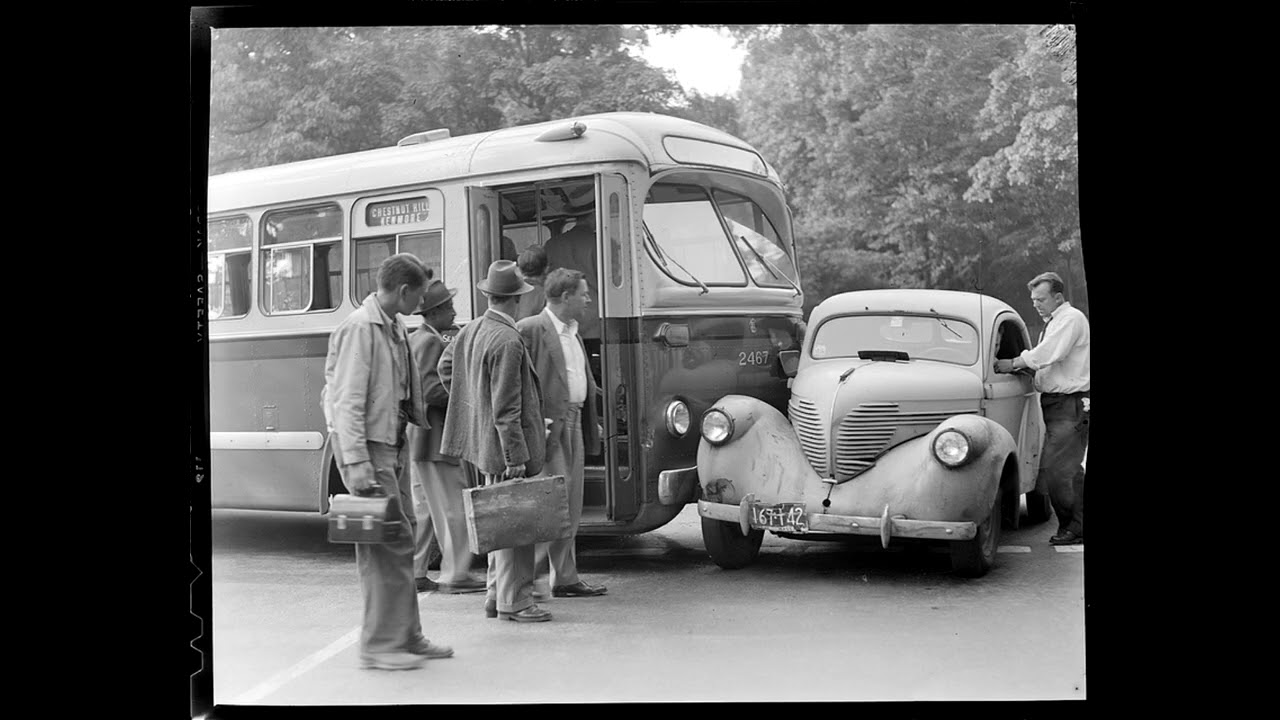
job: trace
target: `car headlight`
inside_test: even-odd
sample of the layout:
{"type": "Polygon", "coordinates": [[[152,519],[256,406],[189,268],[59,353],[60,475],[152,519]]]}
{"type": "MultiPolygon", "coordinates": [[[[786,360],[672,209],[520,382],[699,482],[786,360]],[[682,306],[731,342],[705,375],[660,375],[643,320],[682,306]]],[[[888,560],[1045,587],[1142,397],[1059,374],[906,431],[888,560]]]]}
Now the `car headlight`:
{"type": "Polygon", "coordinates": [[[717,409],[711,409],[704,414],[701,426],[702,436],[713,445],[721,445],[730,440],[733,435],[734,426],[733,419],[726,413],[717,409]]]}
{"type": "Polygon", "coordinates": [[[682,437],[686,435],[690,428],[691,420],[689,409],[683,401],[675,400],[668,404],[665,414],[666,423],[668,431],[675,437],[682,437]]]}
{"type": "Polygon", "coordinates": [[[969,440],[963,433],[955,430],[946,430],[936,436],[933,442],[933,452],[938,461],[944,465],[952,468],[961,466],[969,459],[971,447],[969,440]]]}

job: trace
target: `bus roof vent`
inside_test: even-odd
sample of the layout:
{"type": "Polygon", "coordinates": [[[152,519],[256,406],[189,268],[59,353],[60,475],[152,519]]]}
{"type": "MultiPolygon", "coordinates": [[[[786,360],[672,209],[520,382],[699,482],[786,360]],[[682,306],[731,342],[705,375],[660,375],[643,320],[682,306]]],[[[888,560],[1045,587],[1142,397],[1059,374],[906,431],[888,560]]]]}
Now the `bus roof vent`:
{"type": "Polygon", "coordinates": [[[398,141],[397,146],[405,146],[425,143],[450,138],[450,131],[446,128],[440,128],[409,135],[398,141]]]}

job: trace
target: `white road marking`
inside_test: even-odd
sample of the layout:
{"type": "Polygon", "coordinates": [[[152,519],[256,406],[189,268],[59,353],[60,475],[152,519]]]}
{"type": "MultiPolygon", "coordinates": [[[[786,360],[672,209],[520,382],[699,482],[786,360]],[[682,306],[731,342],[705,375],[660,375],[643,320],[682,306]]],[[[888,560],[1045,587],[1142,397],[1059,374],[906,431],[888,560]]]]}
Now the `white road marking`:
{"type": "Polygon", "coordinates": [[[1077,545],[1053,546],[1054,550],[1060,553],[1080,553],[1084,552],[1084,544],[1079,544],[1077,545]]]}
{"type": "Polygon", "coordinates": [[[1031,547],[1027,546],[1000,546],[996,549],[998,553],[1031,553],[1031,547]]]}
{"type": "Polygon", "coordinates": [[[234,705],[250,705],[256,703],[285,685],[358,641],[362,628],[358,626],[326,647],[307,657],[293,666],[271,677],[230,703],[234,705]]]}

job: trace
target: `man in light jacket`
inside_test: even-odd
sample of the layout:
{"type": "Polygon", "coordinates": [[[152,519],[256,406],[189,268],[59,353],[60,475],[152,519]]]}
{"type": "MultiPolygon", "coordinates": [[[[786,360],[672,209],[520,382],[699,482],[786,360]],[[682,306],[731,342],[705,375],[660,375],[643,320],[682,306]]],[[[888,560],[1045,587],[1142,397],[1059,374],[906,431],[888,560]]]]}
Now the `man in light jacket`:
{"type": "Polygon", "coordinates": [[[415,519],[407,469],[406,424],[424,424],[421,388],[414,367],[405,326],[397,315],[413,313],[421,303],[427,280],[427,269],[411,254],[397,254],[383,261],[378,272],[378,288],[331,333],[326,361],[322,405],[336,461],[345,487],[354,495],[384,494],[390,498],[388,521],[398,516],[402,531],[397,542],[386,544],[356,543],[355,552],[364,608],[360,647],[361,666],[367,669],[400,670],[419,668],[427,658],[450,657],[454,650],[429,642],[422,634],[413,571],[415,519]]]}
{"type": "Polygon", "coordinates": [[[537,585],[550,585],[551,594],[557,597],[588,597],[606,594],[606,587],[588,584],[579,578],[576,565],[575,537],[581,519],[584,484],[584,453],[598,454],[600,446],[599,418],[596,409],[599,388],[589,366],[584,345],[578,334],[578,324],[585,316],[591,299],[586,279],[581,271],[559,268],[548,274],[544,284],[548,305],[542,312],[519,321],[516,325],[528,347],[542,390],[542,414],[551,429],[547,440],[546,461],[548,474],[565,476],[569,503],[569,519],[574,533],[567,538],[537,545],[536,552],[537,585]]]}

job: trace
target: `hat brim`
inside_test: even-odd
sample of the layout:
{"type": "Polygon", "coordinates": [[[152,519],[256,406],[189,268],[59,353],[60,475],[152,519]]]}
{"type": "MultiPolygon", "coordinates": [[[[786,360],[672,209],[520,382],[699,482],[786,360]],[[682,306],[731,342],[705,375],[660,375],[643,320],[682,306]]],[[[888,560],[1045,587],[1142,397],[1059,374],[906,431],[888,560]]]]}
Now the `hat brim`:
{"type": "Polygon", "coordinates": [[[416,313],[422,315],[439,306],[445,302],[454,298],[458,292],[456,288],[450,289],[447,296],[441,298],[432,304],[420,308],[416,313]]]}
{"type": "Polygon", "coordinates": [[[522,280],[520,288],[509,291],[497,291],[491,290],[487,279],[477,282],[476,287],[482,292],[488,295],[509,296],[516,296],[525,294],[534,290],[535,288],[522,280]]]}

